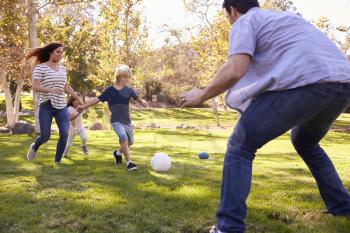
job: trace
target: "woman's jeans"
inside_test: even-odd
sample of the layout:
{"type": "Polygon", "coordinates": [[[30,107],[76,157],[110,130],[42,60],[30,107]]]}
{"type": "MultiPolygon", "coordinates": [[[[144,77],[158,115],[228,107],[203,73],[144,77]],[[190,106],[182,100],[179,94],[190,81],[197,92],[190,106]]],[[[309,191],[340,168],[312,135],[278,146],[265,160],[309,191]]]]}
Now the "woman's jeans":
{"type": "Polygon", "coordinates": [[[53,108],[51,102],[47,101],[40,104],[39,114],[40,132],[40,136],[35,140],[34,150],[37,151],[41,145],[45,143],[50,139],[51,131],[51,126],[53,117],[55,117],[56,122],[59,129],[59,139],[56,151],[55,162],[60,162],[67,143],[68,134],[69,130],[69,114],[66,107],[62,109],[57,109],[53,108]]]}
{"type": "Polygon", "coordinates": [[[275,92],[267,92],[257,97],[243,114],[228,142],[227,150],[224,163],[221,197],[221,202],[217,214],[218,227],[222,232],[233,233],[239,233],[244,232],[244,220],[247,210],[246,201],[250,191],[252,175],[252,164],[257,150],[270,141],[292,129],[291,134],[291,140],[295,149],[307,165],[316,181],[319,191],[328,211],[336,215],[350,215],[350,198],[341,181],[334,166],[325,151],[320,147],[319,142],[327,133],[331,125],[337,118],[350,104],[350,84],[333,83],[315,84],[290,90],[275,92]]]}

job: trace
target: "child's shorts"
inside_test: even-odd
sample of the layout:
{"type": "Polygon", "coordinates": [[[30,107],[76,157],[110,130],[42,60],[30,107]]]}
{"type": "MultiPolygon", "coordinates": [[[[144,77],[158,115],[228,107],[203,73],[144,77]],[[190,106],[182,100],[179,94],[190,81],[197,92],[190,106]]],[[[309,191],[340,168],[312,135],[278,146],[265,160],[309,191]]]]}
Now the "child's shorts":
{"type": "Polygon", "coordinates": [[[119,122],[115,122],[111,124],[114,130],[118,136],[119,138],[119,142],[121,143],[125,141],[126,140],[128,140],[128,143],[130,147],[134,142],[134,138],[133,127],[130,125],[123,124],[119,122]]]}

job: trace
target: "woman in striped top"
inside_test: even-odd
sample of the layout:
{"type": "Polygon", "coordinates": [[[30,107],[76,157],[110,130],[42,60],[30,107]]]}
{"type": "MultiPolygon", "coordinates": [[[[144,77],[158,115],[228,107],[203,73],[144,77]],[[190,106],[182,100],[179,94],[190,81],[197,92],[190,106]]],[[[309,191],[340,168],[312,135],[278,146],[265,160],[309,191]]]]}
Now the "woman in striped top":
{"type": "Polygon", "coordinates": [[[34,57],[37,59],[38,65],[35,66],[33,73],[33,91],[40,93],[39,124],[40,122],[40,135],[35,142],[31,144],[27,155],[27,160],[30,161],[36,157],[36,153],[40,146],[45,143],[50,139],[52,119],[55,118],[59,131],[59,139],[56,152],[55,161],[59,165],[61,162],[62,156],[66,146],[67,142],[69,127],[69,116],[66,105],[65,93],[68,93],[75,98],[78,99],[81,104],[84,104],[67,82],[67,76],[65,67],[60,62],[63,55],[63,44],[54,42],[53,42],[41,48],[37,48],[27,55],[27,59],[34,57]]]}

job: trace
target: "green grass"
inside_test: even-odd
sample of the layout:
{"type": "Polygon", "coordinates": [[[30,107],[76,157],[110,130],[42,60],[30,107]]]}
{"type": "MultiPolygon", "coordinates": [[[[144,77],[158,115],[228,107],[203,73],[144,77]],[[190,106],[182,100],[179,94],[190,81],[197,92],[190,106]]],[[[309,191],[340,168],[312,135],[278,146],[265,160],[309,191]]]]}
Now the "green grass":
{"type": "MultiPolygon", "coordinates": [[[[117,147],[117,139],[113,131],[88,132],[90,153],[89,159],[84,159],[78,145],[78,138],[72,150],[71,159],[65,159],[62,167],[53,164],[55,145],[58,138],[57,133],[53,133],[52,139],[40,149],[38,158],[32,163],[25,161],[25,154],[30,143],[34,140],[34,136],[20,136],[0,135],[0,232],[74,232],[183,233],[200,233],[208,232],[208,227],[215,223],[215,213],[219,200],[222,165],[227,139],[236,120],[236,115],[231,112],[221,112],[222,122],[226,129],[214,129],[215,122],[210,110],[151,109],[153,110],[133,110],[132,115],[135,123],[143,126],[152,123],[166,127],[161,129],[136,129],[135,134],[136,145],[132,148],[133,159],[139,166],[139,171],[131,174],[123,167],[115,167],[111,153],[117,147]],[[169,172],[161,174],[152,171],[149,164],[151,156],[158,151],[168,153],[172,159],[172,167],[169,172]],[[182,123],[197,126],[210,126],[208,130],[176,130],[173,126],[182,123]],[[210,160],[200,161],[196,154],[200,151],[210,152],[210,160]]],[[[294,151],[286,134],[259,150],[254,165],[252,189],[248,200],[247,233],[262,232],[280,232],[329,233],[338,232],[348,233],[350,228],[350,219],[325,216],[321,212],[324,207],[314,181],[305,165],[294,151]]],[[[350,133],[331,131],[322,144],[329,153],[347,189],[350,190],[350,144],[350,133]]],[[[334,127],[341,128],[350,126],[350,115],[343,114],[336,123],[334,127]]]]}
{"type": "MultiPolygon", "coordinates": [[[[25,109],[32,109],[33,107],[33,100],[32,95],[28,93],[29,94],[22,94],[21,96],[22,108],[25,109]]],[[[1,110],[6,111],[5,98],[3,94],[0,94],[0,112],[1,110]]]]}

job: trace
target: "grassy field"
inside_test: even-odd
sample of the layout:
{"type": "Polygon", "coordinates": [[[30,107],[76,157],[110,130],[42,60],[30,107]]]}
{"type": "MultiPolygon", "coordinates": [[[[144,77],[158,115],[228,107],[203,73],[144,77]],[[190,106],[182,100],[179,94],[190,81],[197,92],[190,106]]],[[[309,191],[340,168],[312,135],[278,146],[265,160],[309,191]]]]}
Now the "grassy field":
{"type": "MultiPolygon", "coordinates": [[[[139,166],[139,172],[129,173],[124,166],[118,168],[114,165],[111,152],[116,148],[117,138],[111,130],[93,132],[88,130],[90,154],[89,158],[85,160],[79,149],[78,140],[73,148],[70,159],[64,159],[64,166],[56,166],[53,162],[58,133],[53,133],[52,140],[40,149],[38,158],[32,163],[25,161],[25,155],[28,147],[35,137],[31,136],[20,136],[0,135],[0,232],[80,232],[155,233],[200,233],[208,232],[208,227],[215,223],[215,213],[219,200],[222,165],[227,139],[236,121],[236,114],[229,112],[221,112],[221,120],[226,129],[216,129],[214,119],[210,110],[196,110],[160,109],[140,110],[135,109],[132,113],[135,125],[145,126],[154,123],[163,127],[159,129],[136,129],[135,136],[136,143],[132,150],[134,160],[139,166]],[[158,151],[168,153],[172,159],[172,167],[169,172],[161,174],[153,172],[149,164],[151,156],[158,151]],[[210,126],[208,130],[181,130],[171,127],[182,123],[197,127],[210,126]],[[206,161],[199,160],[196,154],[201,151],[210,152],[210,159],[206,161]]],[[[252,189],[248,202],[247,233],[264,232],[344,233],[350,232],[350,219],[325,216],[321,212],[324,207],[314,181],[306,167],[294,151],[286,134],[259,150],[254,165],[252,189]]],[[[321,142],[332,158],[346,187],[350,192],[350,132],[332,132],[321,142]]],[[[341,129],[350,125],[350,115],[343,114],[333,128],[341,129]]],[[[32,121],[30,117],[26,120],[32,121]]]]}

